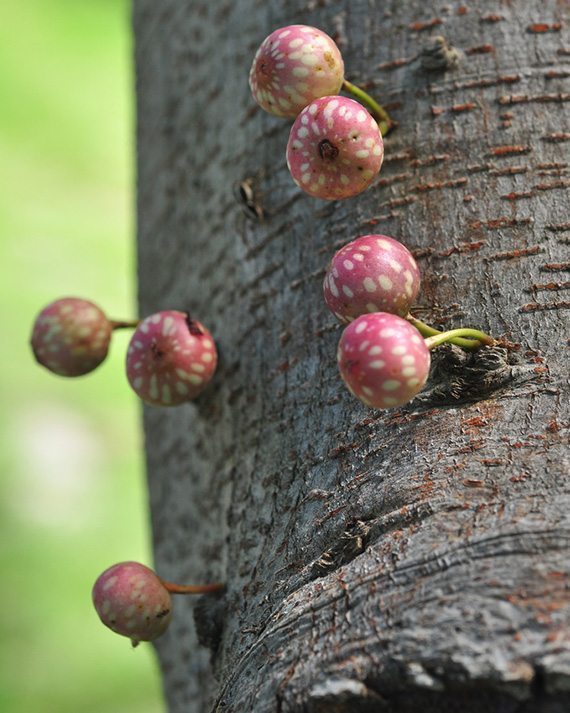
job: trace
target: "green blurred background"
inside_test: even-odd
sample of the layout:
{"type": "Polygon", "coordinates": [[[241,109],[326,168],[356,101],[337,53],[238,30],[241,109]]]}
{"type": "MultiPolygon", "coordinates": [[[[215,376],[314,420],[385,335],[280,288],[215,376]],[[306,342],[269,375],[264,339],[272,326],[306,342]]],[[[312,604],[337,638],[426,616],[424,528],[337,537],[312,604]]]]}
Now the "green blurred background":
{"type": "Polygon", "coordinates": [[[133,220],[134,133],[132,43],[128,0],[1,0],[0,7],[0,321],[2,328],[2,361],[0,371],[0,552],[2,572],[2,605],[0,609],[0,710],[7,713],[128,712],[146,713],[164,711],[154,650],[146,643],[132,651],[127,639],[114,635],[99,622],[90,602],[90,590],[97,575],[110,564],[129,558],[150,563],[149,531],[138,405],[122,374],[128,333],[116,333],[108,361],[90,376],[65,381],[34,365],[27,343],[34,316],[45,304],[62,295],[83,296],[96,302],[114,319],[135,315],[135,284],[133,220]]]}

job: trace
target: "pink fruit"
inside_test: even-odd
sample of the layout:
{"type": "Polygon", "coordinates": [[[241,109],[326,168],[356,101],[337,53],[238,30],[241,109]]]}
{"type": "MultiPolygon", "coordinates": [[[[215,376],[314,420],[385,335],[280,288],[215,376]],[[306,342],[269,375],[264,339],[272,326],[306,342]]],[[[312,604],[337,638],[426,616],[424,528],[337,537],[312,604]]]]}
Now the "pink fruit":
{"type": "Polygon", "coordinates": [[[350,391],[366,405],[376,408],[389,408],[403,405],[408,402],[421,390],[427,379],[430,365],[430,353],[424,340],[416,329],[405,320],[395,315],[384,313],[373,313],[358,317],[346,327],[340,339],[337,356],[340,373],[350,391]]]}
{"type": "Polygon", "coordinates": [[[159,406],[174,406],[193,399],[202,391],[211,379],[215,371],[217,363],[217,354],[214,342],[210,333],[200,322],[190,319],[187,313],[176,311],[162,311],[148,317],[141,322],[134,333],[128,349],[126,366],[129,383],[140,398],[151,404],[159,406]]]}
{"type": "Polygon", "coordinates": [[[83,375],[95,369],[106,358],[112,333],[112,325],[100,308],[91,302],[80,298],[69,297],[54,301],[41,311],[34,324],[31,339],[31,346],[35,357],[38,362],[54,373],[70,377],[83,375]]]}
{"type": "Polygon", "coordinates": [[[92,591],[93,604],[102,622],[116,633],[130,638],[134,647],[141,641],[151,641],[162,635],[167,628],[171,618],[171,596],[159,578],[150,568],[136,562],[122,562],[107,569],[97,579],[92,591]]]}
{"type": "Polygon", "coordinates": [[[292,176],[297,185],[312,196],[327,200],[333,200],[351,197],[365,190],[370,184],[381,168],[384,151],[382,137],[377,123],[361,104],[351,99],[339,96],[327,96],[315,100],[302,110],[292,126],[287,148],[287,163],[292,176]]]}
{"type": "Polygon", "coordinates": [[[266,111],[277,116],[295,118],[299,111],[316,98],[339,93],[344,77],[344,65],[339,49],[331,38],[323,32],[315,28],[302,25],[291,25],[276,30],[266,38],[259,48],[255,56],[249,77],[250,87],[255,101],[266,111]]]}
{"type": "Polygon", "coordinates": [[[341,322],[346,323],[363,314],[374,312],[386,312],[405,317],[418,294],[420,285],[420,272],[412,255],[402,244],[390,237],[382,235],[365,235],[354,240],[343,247],[334,255],[328,268],[323,285],[325,302],[329,308],[341,322]]]}

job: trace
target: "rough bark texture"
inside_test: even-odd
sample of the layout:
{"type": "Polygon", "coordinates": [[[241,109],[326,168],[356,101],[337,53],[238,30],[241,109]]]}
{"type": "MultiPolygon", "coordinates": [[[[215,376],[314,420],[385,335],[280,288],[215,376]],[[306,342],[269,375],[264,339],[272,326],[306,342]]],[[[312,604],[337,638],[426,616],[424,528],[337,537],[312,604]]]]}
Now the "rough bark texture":
{"type": "Polygon", "coordinates": [[[187,309],[211,329],[220,345],[221,364],[213,386],[194,404],[172,410],[146,409],[144,417],[157,570],[162,576],[179,581],[225,580],[229,590],[221,601],[203,606],[197,619],[217,653],[198,646],[191,602],[179,599],[169,633],[157,643],[171,711],[267,712],[464,711],[563,713],[570,705],[569,487],[564,461],[567,407],[568,221],[564,190],[568,184],[568,70],[567,3],[562,0],[482,0],[474,1],[376,0],[135,0],[138,93],[140,313],[168,308],[187,309]],[[327,261],[338,246],[368,231],[395,236],[416,252],[424,278],[418,314],[437,326],[477,326],[512,343],[471,357],[443,348],[427,390],[407,408],[375,413],[356,402],[339,382],[334,357],[340,329],[322,303],[321,283],[327,261]],[[317,25],[337,38],[350,79],[366,85],[389,106],[400,125],[386,141],[386,160],[378,183],[356,199],[328,204],[302,195],[288,176],[284,154],[290,124],[257,111],[247,89],[247,74],[256,47],[271,30],[293,22],[317,25]],[[266,218],[257,221],[234,197],[234,183],[249,178],[266,218]],[[440,34],[460,52],[458,65],[447,64],[433,37],[440,34]]]}

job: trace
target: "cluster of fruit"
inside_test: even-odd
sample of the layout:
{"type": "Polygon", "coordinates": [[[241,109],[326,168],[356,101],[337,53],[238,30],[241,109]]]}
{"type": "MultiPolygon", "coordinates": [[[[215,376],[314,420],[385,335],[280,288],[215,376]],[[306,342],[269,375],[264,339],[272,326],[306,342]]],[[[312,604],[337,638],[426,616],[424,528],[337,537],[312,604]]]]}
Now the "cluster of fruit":
{"type": "Polygon", "coordinates": [[[412,317],[409,311],[420,290],[420,272],[413,256],[404,245],[386,235],[365,235],[354,240],[339,250],[334,256],[327,270],[323,285],[325,302],[330,310],[341,323],[349,323],[343,332],[338,346],[337,359],[340,373],[348,389],[367,406],[384,409],[400,406],[410,401],[423,387],[428,377],[430,365],[430,349],[444,342],[452,342],[468,349],[493,344],[494,340],[478,330],[462,329],[441,332],[412,317]]]}
{"type": "Polygon", "coordinates": [[[138,396],[147,403],[158,406],[174,406],[197,397],[213,377],[217,364],[217,351],[211,334],[200,322],[191,319],[187,313],[172,310],[157,312],[139,322],[112,321],[95,303],[79,298],[69,297],[54,301],[42,310],[36,319],[32,332],[31,345],[37,361],[55,374],[71,377],[87,374],[99,366],[106,357],[114,328],[136,328],[127,349],[126,372],[129,383],[138,396]]]}
{"type": "Polygon", "coordinates": [[[383,136],[394,124],[383,108],[361,89],[344,79],[344,62],[336,43],[321,30],[303,25],[291,25],[274,31],[263,42],[255,55],[249,78],[253,97],[262,108],[273,115],[294,119],[287,147],[287,164],[293,179],[300,188],[312,196],[327,200],[338,200],[357,195],[368,188],[380,170],[384,154],[383,136]],[[367,104],[374,116],[357,101],[338,95],[341,89],[351,93],[367,104]]]}
{"type": "MultiPolygon", "coordinates": [[[[157,312],[140,321],[117,321],[109,319],[97,305],[85,299],[70,297],[54,301],[44,308],[36,318],[32,331],[31,344],[36,360],[53,373],[67,377],[76,377],[92,372],[106,359],[114,329],[135,328],[126,355],[126,372],[129,384],[142,400],[156,406],[174,406],[197,397],[212,379],[217,365],[217,351],[211,334],[201,323],[190,318],[187,313],[173,310],[157,312]]],[[[222,584],[196,585],[178,585],[163,581],[150,568],[135,562],[124,562],[112,566],[100,575],[92,590],[93,603],[101,621],[115,632],[128,637],[135,647],[141,641],[151,641],[164,633],[171,619],[170,594],[206,594],[223,590],[222,584]]]]}
{"type": "MultiPolygon", "coordinates": [[[[385,110],[366,93],[344,79],[344,64],[340,51],[332,38],[316,28],[292,24],[274,31],[263,42],[255,55],[249,78],[252,93],[259,106],[273,115],[294,119],[287,146],[287,164],[293,179],[302,190],[314,197],[328,200],[349,199],[368,188],[380,170],[384,154],[383,136],[395,125],[385,110]],[[372,109],[373,117],[359,102],[338,95],[341,89],[350,92],[372,109]]],[[[491,338],[476,330],[456,330],[445,335],[411,317],[409,310],[419,292],[420,274],[413,256],[402,244],[384,235],[369,235],[358,238],[341,249],[333,258],[324,282],[325,301],[332,312],[343,323],[355,321],[343,332],[337,354],[340,373],[349,390],[369,407],[390,408],[406,404],[421,390],[428,376],[431,348],[448,340],[469,349],[494,342],[491,338]]]]}
{"type": "MultiPolygon", "coordinates": [[[[32,331],[31,344],[36,360],[53,373],[67,377],[76,377],[92,372],[106,359],[114,329],[135,328],[127,350],[126,371],[128,382],[142,400],[156,406],[174,406],[197,397],[212,379],[217,365],[217,351],[211,334],[201,323],[190,318],[187,313],[173,310],[157,312],[140,321],[117,321],[109,319],[97,305],[85,299],[70,297],[56,300],[44,308],[36,318],[32,331]]],[[[102,622],[114,631],[130,638],[134,647],[141,641],[150,641],[163,634],[171,620],[170,593],[193,594],[217,592],[223,588],[221,584],[199,585],[177,585],[162,581],[149,567],[133,562],[123,562],[110,567],[97,580],[93,588],[93,603],[102,622]]]]}
{"type": "MultiPolygon", "coordinates": [[[[313,27],[291,25],[271,33],[256,52],[249,78],[253,96],[263,109],[273,114],[294,119],[287,147],[287,165],[296,184],[309,195],[327,200],[346,199],[368,189],[381,167],[384,153],[383,136],[395,125],[384,109],[365,92],[344,79],[344,63],[338,47],[328,35],[313,27]],[[369,108],[372,114],[358,101],[338,95],[342,89],[354,95],[369,108]]],[[[412,254],[399,242],[384,235],[365,235],[354,240],[335,253],[324,280],[324,300],[331,311],[346,327],[340,339],[337,356],[340,373],[349,390],[367,406],[383,409],[404,405],[424,386],[430,368],[430,349],[448,340],[470,350],[495,341],[477,330],[461,329],[443,333],[420,322],[408,313],[420,288],[420,273],[412,254]]],[[[211,333],[201,324],[180,311],[162,311],[135,322],[110,321],[98,306],[81,298],[62,298],[48,305],[35,320],[31,343],[37,361],[55,374],[72,377],[89,373],[106,358],[113,330],[130,327],[135,329],[127,351],[126,372],[129,384],[143,401],[156,406],[175,406],[197,397],[212,379],[217,365],[217,352],[211,333]]],[[[183,586],[163,581],[149,568],[134,562],[122,562],[103,572],[93,587],[93,603],[103,623],[134,642],[153,640],[167,629],[171,614],[170,593],[213,593],[224,589],[221,584],[183,586]]]]}

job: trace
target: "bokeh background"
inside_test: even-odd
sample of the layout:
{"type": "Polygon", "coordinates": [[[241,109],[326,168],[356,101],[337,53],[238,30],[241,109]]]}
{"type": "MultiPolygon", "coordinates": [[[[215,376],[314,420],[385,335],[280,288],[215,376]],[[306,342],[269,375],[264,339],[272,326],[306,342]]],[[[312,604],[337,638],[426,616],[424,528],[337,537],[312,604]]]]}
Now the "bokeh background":
{"type": "Polygon", "coordinates": [[[48,302],[65,295],[83,296],[98,303],[113,318],[130,318],[135,313],[134,182],[134,114],[132,44],[129,0],[2,0],[0,7],[0,317],[1,332],[0,401],[0,537],[1,589],[0,624],[0,709],[5,713],[115,713],[156,713],[164,710],[154,650],[146,643],[132,651],[128,640],[115,635],[98,622],[89,594],[97,574],[119,560],[134,559],[151,564],[150,539],[138,404],[123,378],[123,360],[129,333],[116,333],[109,358],[94,374],[66,381],[35,365],[27,344],[34,315],[48,302]]]}

